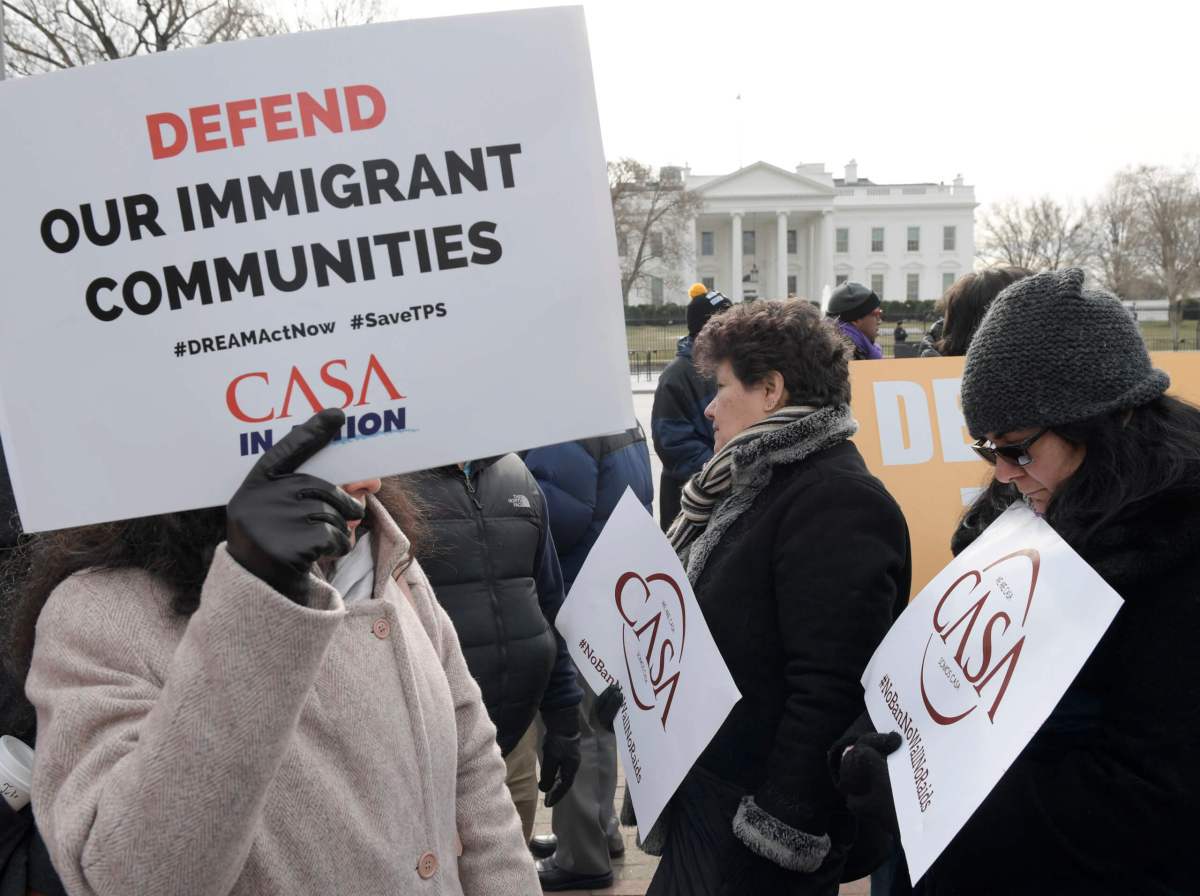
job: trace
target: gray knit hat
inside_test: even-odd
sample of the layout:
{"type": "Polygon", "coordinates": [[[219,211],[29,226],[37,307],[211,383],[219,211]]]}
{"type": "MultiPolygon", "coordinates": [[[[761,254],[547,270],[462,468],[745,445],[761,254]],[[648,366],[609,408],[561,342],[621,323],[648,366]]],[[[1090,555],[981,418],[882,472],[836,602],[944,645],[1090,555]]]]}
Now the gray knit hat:
{"type": "Polygon", "coordinates": [[[975,438],[1027,428],[1059,425],[1142,405],[1162,395],[1171,383],[1166,373],[1152,367],[1147,348],[1131,315],[1114,295],[1101,290],[1083,289],[1084,271],[1075,268],[1029,276],[1004,289],[991,305],[968,350],[961,391],[962,407],[969,431],[975,438]]]}

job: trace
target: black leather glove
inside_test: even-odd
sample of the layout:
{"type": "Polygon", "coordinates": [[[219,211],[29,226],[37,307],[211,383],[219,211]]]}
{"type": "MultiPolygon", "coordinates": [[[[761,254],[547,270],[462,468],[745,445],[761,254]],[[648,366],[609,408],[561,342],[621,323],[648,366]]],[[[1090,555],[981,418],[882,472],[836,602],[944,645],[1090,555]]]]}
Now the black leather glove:
{"type": "Polygon", "coordinates": [[[881,733],[869,732],[863,734],[851,735],[839,740],[830,751],[829,759],[836,787],[845,799],[848,808],[856,815],[881,825],[892,834],[898,836],[899,832],[886,758],[903,744],[902,736],[896,732],[881,733]]]}
{"type": "Polygon", "coordinates": [[[335,408],[322,411],[294,429],[261,456],[227,506],[227,548],[230,555],[248,571],[298,603],[304,603],[308,588],[307,576],[314,562],[325,556],[342,556],[350,549],[350,533],[345,521],[364,517],[364,507],[337,487],[321,479],[294,471],[332,440],[346,419],[342,411],[335,408]]]}
{"type": "Polygon", "coordinates": [[[571,787],[581,763],[580,744],[580,724],[578,706],[563,709],[541,714],[547,731],[542,746],[542,757],[541,774],[538,786],[543,793],[547,793],[544,804],[548,808],[558,803],[571,787]]]}
{"type": "Polygon", "coordinates": [[[612,684],[599,694],[594,701],[594,712],[599,723],[608,731],[613,731],[615,718],[624,703],[623,695],[619,684],[612,684]]]}

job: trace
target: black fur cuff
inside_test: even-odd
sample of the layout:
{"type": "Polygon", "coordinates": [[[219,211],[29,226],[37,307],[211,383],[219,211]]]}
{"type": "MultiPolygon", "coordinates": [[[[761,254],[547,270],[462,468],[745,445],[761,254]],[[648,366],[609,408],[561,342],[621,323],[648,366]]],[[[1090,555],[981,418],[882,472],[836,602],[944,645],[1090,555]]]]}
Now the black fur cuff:
{"type": "Polygon", "coordinates": [[[751,796],[743,796],[733,822],[733,831],[740,841],[754,853],[786,869],[801,872],[811,872],[819,868],[832,846],[828,834],[816,836],[791,827],[760,808],[751,796]]]}

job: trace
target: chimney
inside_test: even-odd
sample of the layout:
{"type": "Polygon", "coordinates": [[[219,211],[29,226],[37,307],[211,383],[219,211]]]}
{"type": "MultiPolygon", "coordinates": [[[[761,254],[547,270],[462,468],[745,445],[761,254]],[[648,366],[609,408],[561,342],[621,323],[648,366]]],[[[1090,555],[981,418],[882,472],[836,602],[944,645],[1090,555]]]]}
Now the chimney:
{"type": "Polygon", "coordinates": [[[852,159],[845,166],[844,184],[848,185],[855,185],[858,181],[858,170],[856,160],[852,159]]]}

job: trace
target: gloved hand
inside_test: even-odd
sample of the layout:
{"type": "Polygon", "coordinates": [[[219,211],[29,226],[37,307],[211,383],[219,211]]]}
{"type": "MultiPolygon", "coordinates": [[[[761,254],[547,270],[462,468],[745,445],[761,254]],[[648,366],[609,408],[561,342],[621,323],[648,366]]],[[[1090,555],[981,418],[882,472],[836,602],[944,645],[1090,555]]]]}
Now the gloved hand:
{"type": "Polygon", "coordinates": [[[227,506],[227,552],[247,570],[297,603],[304,603],[311,565],[324,556],[342,556],[350,549],[350,535],[346,520],[363,518],[366,509],[338,487],[316,477],[294,472],[332,439],[346,420],[343,412],[335,408],[322,411],[288,433],[259,459],[227,506]]]}
{"type": "Polygon", "coordinates": [[[541,774],[538,786],[543,793],[547,793],[544,806],[550,808],[560,801],[570,788],[581,764],[579,711],[577,705],[541,715],[546,728],[546,733],[542,747],[542,757],[541,774]]]}
{"type": "Polygon", "coordinates": [[[599,694],[594,701],[594,711],[597,719],[603,727],[609,731],[613,731],[615,718],[624,703],[623,695],[619,684],[612,684],[599,694]]]}
{"type": "Polygon", "coordinates": [[[795,888],[799,874],[787,870],[752,851],[739,840],[735,840],[722,865],[723,871],[719,896],[748,896],[760,894],[780,894],[790,892],[795,888]]]}
{"type": "Polygon", "coordinates": [[[904,743],[898,732],[879,733],[873,732],[848,736],[838,741],[831,750],[829,757],[836,787],[846,800],[847,807],[856,815],[873,821],[881,825],[894,835],[899,833],[886,758],[904,743]]]}

